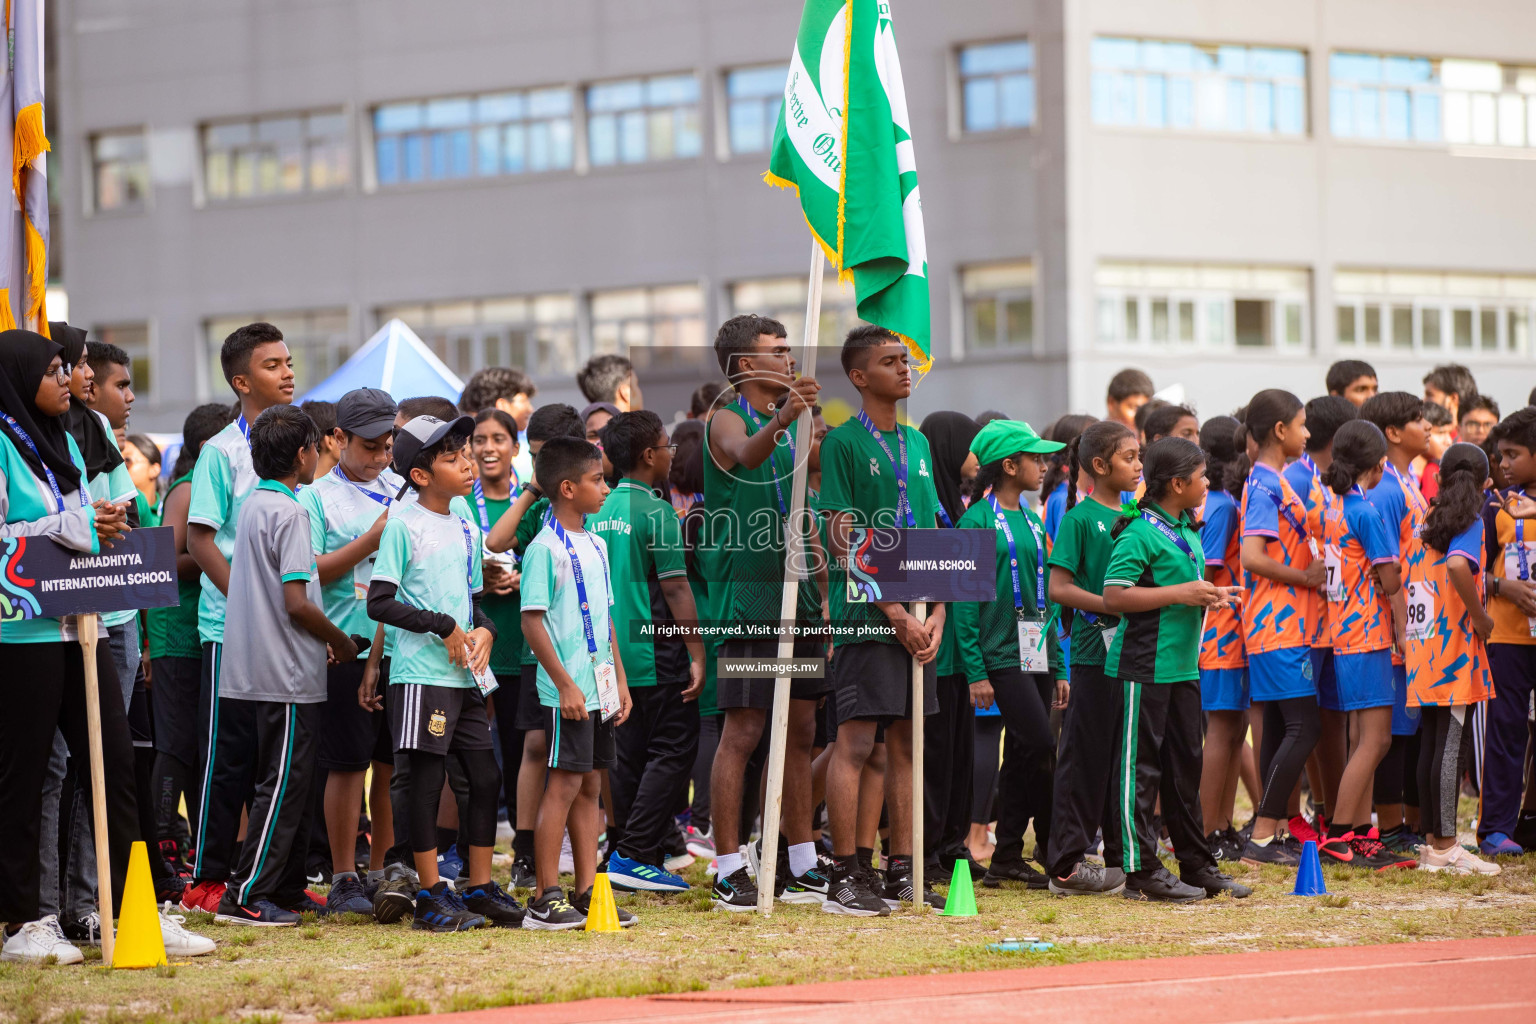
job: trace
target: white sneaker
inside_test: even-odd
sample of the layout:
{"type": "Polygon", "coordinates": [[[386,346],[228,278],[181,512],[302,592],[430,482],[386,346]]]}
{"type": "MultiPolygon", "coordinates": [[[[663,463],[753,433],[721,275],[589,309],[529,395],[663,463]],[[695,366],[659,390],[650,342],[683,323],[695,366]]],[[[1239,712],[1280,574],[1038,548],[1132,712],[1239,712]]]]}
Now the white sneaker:
{"type": "Polygon", "coordinates": [[[170,913],[170,904],[168,900],[162,907],[160,913],[160,921],[164,947],[168,958],[205,955],[214,952],[216,945],[214,941],[185,929],[184,924],[186,919],[184,915],[170,913]]]}
{"type": "Polygon", "coordinates": [[[1459,875],[1468,875],[1477,874],[1491,876],[1500,874],[1502,870],[1500,865],[1486,861],[1457,844],[1444,851],[1437,850],[1427,844],[1419,848],[1419,865],[1421,869],[1431,872],[1446,872],[1459,875]]]}
{"type": "Polygon", "coordinates": [[[59,964],[78,964],[84,960],[81,951],[66,940],[56,916],[48,915],[39,920],[23,924],[15,934],[6,938],[0,953],[0,960],[12,962],[41,963],[51,957],[59,964]]]}

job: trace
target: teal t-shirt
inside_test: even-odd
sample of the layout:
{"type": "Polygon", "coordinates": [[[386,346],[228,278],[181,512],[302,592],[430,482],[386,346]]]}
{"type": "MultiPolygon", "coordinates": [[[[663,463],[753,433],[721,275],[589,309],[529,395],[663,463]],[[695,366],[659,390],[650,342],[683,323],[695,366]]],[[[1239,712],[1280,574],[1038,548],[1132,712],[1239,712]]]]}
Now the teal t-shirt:
{"type": "MultiPolygon", "coordinates": [[[[299,492],[298,501],[309,513],[312,546],[317,556],[338,550],[368,532],[382,515],[386,515],[403,481],[387,468],[374,481],[358,482],[344,476],[339,466],[299,492]]],[[[322,605],[328,619],[344,632],[372,639],[376,627],[366,611],[367,593],[377,556],[376,552],[361,560],[347,573],[321,587],[322,605]]]]}
{"type": "MultiPolygon", "coordinates": [[[[213,528],[217,547],[226,560],[232,559],[235,547],[236,528],[240,506],[259,482],[251,462],[248,436],[242,419],[237,419],[207,441],[200,452],[194,470],[187,522],[213,528]]],[[[199,635],[204,643],[222,643],[225,619],[226,597],[204,573],[202,577],[198,614],[199,635]]]]}
{"type": "MultiPolygon", "coordinates": [[[[607,550],[603,540],[591,531],[566,531],[580,562],[596,649],[595,658],[588,645],[569,552],[550,525],[543,526],[528,546],[522,558],[521,603],[522,611],[545,611],[544,622],[562,666],[585,696],[587,711],[600,709],[595,674],[595,664],[612,658],[611,621],[613,599],[607,550]]],[[[542,706],[559,707],[559,693],[542,662],[537,670],[537,689],[542,706]]]]}
{"type": "MultiPolygon", "coordinates": [[[[441,515],[414,504],[395,507],[384,529],[371,578],[396,584],[396,598],[407,605],[450,615],[467,634],[473,627],[471,594],[478,594],[482,588],[481,534],[472,521],[456,513],[441,515]]],[[[444,640],[435,634],[393,629],[394,643],[390,673],[390,684],[414,684],[466,688],[475,685],[470,671],[451,664],[444,640]]]]}
{"type": "MultiPolygon", "coordinates": [[[[0,431],[0,518],[9,526],[8,533],[19,541],[0,544],[0,560],[8,570],[21,538],[51,538],[80,553],[97,554],[101,553],[95,529],[95,509],[89,503],[89,485],[64,492],[62,512],[47,481],[35,475],[7,434],[0,431]]],[[[0,588],[0,643],[39,643],[73,641],[77,637],[72,618],[35,618],[36,606],[29,594],[0,588]]],[[[84,479],[84,461],[72,436],[67,439],[70,457],[84,479]]]]}

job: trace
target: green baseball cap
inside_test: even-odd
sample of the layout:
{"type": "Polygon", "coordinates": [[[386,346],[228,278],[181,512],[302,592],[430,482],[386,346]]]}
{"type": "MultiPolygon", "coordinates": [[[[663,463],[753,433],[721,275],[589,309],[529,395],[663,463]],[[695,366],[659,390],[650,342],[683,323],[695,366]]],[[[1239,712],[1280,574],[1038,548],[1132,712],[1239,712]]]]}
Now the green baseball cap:
{"type": "Polygon", "coordinates": [[[969,448],[977,457],[979,463],[983,465],[998,461],[1019,453],[1048,454],[1063,450],[1065,444],[1042,439],[1027,422],[1001,419],[990,422],[976,435],[969,448]]]}

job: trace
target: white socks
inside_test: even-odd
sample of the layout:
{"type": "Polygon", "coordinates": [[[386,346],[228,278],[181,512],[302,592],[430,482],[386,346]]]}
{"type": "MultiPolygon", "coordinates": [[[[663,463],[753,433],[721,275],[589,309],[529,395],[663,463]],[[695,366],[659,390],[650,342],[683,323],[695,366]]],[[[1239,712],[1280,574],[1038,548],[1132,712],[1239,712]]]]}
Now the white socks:
{"type": "Polygon", "coordinates": [[[798,878],[815,867],[818,862],[814,843],[809,842],[789,846],[789,853],[790,870],[793,876],[798,878]]]}
{"type": "Polygon", "coordinates": [[[744,865],[744,855],[739,852],[727,854],[719,854],[717,858],[717,877],[722,879],[728,877],[744,865]]]}

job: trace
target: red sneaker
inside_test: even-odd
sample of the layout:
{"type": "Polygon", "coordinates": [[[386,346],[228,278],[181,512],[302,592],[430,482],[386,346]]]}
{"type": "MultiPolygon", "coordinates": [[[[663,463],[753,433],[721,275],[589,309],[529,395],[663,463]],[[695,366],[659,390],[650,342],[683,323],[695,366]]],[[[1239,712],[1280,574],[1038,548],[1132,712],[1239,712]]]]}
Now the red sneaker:
{"type": "Polygon", "coordinates": [[[1290,835],[1296,839],[1299,844],[1309,841],[1315,842],[1321,847],[1323,841],[1318,832],[1304,816],[1299,815],[1289,819],[1287,826],[1290,835]]]}
{"type": "Polygon", "coordinates": [[[181,905],[184,910],[193,911],[199,910],[211,914],[216,914],[227,886],[225,882],[199,881],[188,887],[184,892],[181,899],[181,905]]]}

